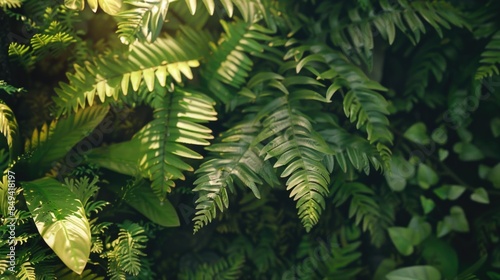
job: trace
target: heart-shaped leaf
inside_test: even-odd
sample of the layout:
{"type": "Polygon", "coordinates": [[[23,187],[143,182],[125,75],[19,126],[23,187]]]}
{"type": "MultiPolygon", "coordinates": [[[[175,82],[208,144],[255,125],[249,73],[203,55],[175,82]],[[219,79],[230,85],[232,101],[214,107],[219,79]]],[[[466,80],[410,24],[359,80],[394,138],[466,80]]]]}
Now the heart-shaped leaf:
{"type": "Polygon", "coordinates": [[[416,144],[426,145],[430,143],[430,139],[428,135],[427,134],[427,129],[424,123],[420,122],[414,124],[409,128],[408,128],[404,134],[404,137],[413,142],[418,143],[416,144]]]}
{"type": "Polygon", "coordinates": [[[428,214],[429,213],[434,209],[435,205],[434,201],[432,199],[426,198],[427,197],[421,195],[420,198],[421,205],[423,210],[424,210],[424,214],[428,214]]]}
{"type": "Polygon", "coordinates": [[[413,241],[412,230],[408,228],[402,227],[390,227],[389,229],[388,227],[388,232],[391,239],[396,248],[402,255],[407,256],[412,254],[414,249],[413,248],[413,241]]]}
{"type": "Polygon", "coordinates": [[[417,175],[417,179],[419,186],[423,188],[423,189],[427,189],[431,186],[437,183],[439,179],[437,175],[434,170],[430,167],[423,163],[420,163],[418,168],[417,175]]]}
{"type": "Polygon", "coordinates": [[[473,193],[471,195],[471,200],[472,200],[479,203],[485,204],[489,204],[490,201],[489,200],[488,192],[483,188],[477,188],[479,189],[475,189],[473,193]]]}

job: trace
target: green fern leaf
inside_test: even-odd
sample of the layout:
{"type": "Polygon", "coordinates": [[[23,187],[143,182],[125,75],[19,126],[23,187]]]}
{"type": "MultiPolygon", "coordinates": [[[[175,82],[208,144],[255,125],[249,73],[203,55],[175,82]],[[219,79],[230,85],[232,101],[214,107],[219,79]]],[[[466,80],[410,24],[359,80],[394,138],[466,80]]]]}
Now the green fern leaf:
{"type": "Polygon", "coordinates": [[[110,97],[118,99],[120,92],[125,95],[129,92],[129,85],[136,92],[140,87],[141,83],[145,84],[149,91],[154,91],[156,81],[164,88],[167,83],[167,77],[171,76],[176,81],[180,83],[183,75],[190,79],[194,78],[190,68],[199,66],[198,59],[207,51],[205,47],[209,37],[205,32],[194,32],[188,29],[182,29],[182,33],[180,33],[174,38],[170,36],[159,38],[152,44],[135,43],[125,59],[121,54],[112,54],[97,58],[92,62],[86,62],[84,67],[75,65],[75,74],[68,74],[69,84],[61,82],[56,90],[57,96],[54,100],[58,107],[62,108],[60,113],[76,110],[93,104],[96,96],[103,102],[110,97]]]}
{"type": "Polygon", "coordinates": [[[485,51],[481,54],[481,58],[482,57],[480,61],[481,65],[477,70],[475,75],[475,79],[479,80],[496,75],[500,75],[500,72],[498,66],[500,63],[500,31],[497,31],[492,37],[490,41],[486,46],[485,51]]]}
{"type": "MultiPolygon", "coordinates": [[[[259,142],[271,138],[261,151],[261,155],[265,155],[266,160],[273,157],[278,159],[273,168],[286,167],[280,177],[288,177],[286,184],[290,194],[297,203],[298,214],[307,232],[318,222],[320,214],[325,207],[324,197],[328,195],[328,186],[330,182],[330,174],[322,161],[326,154],[331,154],[331,150],[320,135],[316,132],[308,119],[301,113],[299,101],[310,99],[317,100],[318,96],[314,95],[310,96],[308,91],[302,90],[291,90],[289,94],[275,99],[266,106],[259,112],[259,116],[265,116],[263,123],[263,129],[254,142],[259,142]]],[[[294,77],[290,77],[284,80],[283,84],[293,83],[294,77]]]]}
{"type": "Polygon", "coordinates": [[[202,93],[182,91],[177,89],[173,92],[161,93],[157,91],[152,105],[154,109],[154,119],[133,137],[140,139],[142,156],[139,165],[140,169],[144,176],[152,180],[152,188],[161,199],[175,186],[174,180],[185,178],[181,171],[193,171],[192,167],[178,157],[201,159],[201,155],[185,146],[185,144],[196,145],[209,145],[208,139],[212,139],[211,130],[199,123],[216,120],[216,113],[213,107],[214,101],[202,93]]]}
{"type": "Polygon", "coordinates": [[[211,151],[214,157],[203,163],[196,171],[197,174],[202,174],[195,182],[196,187],[192,190],[200,193],[200,198],[196,201],[197,205],[196,207],[197,211],[193,220],[195,222],[194,229],[195,233],[202,227],[207,224],[216,217],[217,207],[221,212],[229,206],[228,191],[234,192],[234,183],[235,179],[239,180],[246,186],[251,189],[256,198],[260,198],[260,192],[257,186],[265,182],[270,185],[275,185],[279,183],[272,167],[267,161],[263,161],[259,156],[261,145],[251,145],[260,129],[258,125],[246,122],[231,128],[220,136],[220,143],[212,145],[206,149],[211,151]]]}
{"type": "Polygon", "coordinates": [[[11,162],[17,158],[19,152],[18,147],[19,149],[19,131],[17,121],[12,111],[9,106],[0,102],[0,133],[6,138],[9,151],[9,162],[11,162]]]}
{"type": "Polygon", "coordinates": [[[209,58],[204,67],[202,74],[207,82],[209,89],[221,100],[226,104],[230,103],[232,96],[230,90],[225,87],[224,84],[231,86],[233,90],[238,89],[244,84],[253,66],[253,63],[248,54],[256,54],[264,52],[264,46],[258,41],[269,41],[272,39],[267,34],[272,32],[255,23],[249,23],[242,21],[236,21],[232,23],[220,21],[225,33],[219,41],[218,45],[212,45],[213,53],[209,58]]]}
{"type": "Polygon", "coordinates": [[[17,8],[21,7],[23,0],[0,0],[0,7],[3,8],[9,8],[7,9],[17,8]]]}
{"type": "Polygon", "coordinates": [[[154,42],[159,35],[166,17],[169,5],[169,0],[159,0],[155,1],[147,0],[124,0],[122,3],[131,7],[117,14],[117,18],[119,19],[117,32],[122,43],[128,44],[133,43],[137,38],[141,41],[154,42]]]}

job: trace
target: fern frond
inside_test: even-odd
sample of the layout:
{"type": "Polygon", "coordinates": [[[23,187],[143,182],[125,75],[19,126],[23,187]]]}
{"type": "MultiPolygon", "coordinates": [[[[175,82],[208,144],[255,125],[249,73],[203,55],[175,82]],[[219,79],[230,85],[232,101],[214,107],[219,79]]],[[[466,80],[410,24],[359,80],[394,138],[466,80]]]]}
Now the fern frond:
{"type": "MultiPolygon", "coordinates": [[[[122,0],[109,0],[103,1],[91,0],[87,0],[89,6],[91,10],[95,13],[99,7],[106,13],[111,15],[115,15],[116,14],[120,11],[122,4],[122,0]]],[[[65,0],[64,3],[67,8],[72,9],[79,10],[83,10],[85,6],[85,0],[65,0]]]]}
{"type": "Polygon", "coordinates": [[[15,42],[11,42],[9,45],[8,53],[10,58],[22,65],[25,69],[30,70],[33,66],[36,61],[32,51],[29,46],[25,45],[15,42]]]}
{"type": "Polygon", "coordinates": [[[250,71],[252,70],[253,63],[248,54],[260,53],[264,52],[263,42],[271,40],[268,34],[273,33],[257,23],[248,23],[244,21],[237,21],[230,23],[221,20],[221,24],[225,32],[217,45],[213,44],[212,47],[213,54],[208,59],[203,70],[202,74],[207,82],[209,90],[218,98],[227,104],[231,101],[232,93],[223,84],[231,86],[234,90],[239,89],[245,83],[250,71]]]}
{"type": "Polygon", "coordinates": [[[333,186],[333,203],[338,207],[350,199],[348,217],[350,218],[354,218],[355,225],[360,226],[363,231],[369,231],[373,241],[376,246],[380,246],[385,239],[385,232],[384,227],[388,227],[392,222],[393,216],[392,206],[388,204],[381,207],[380,206],[376,199],[374,191],[362,183],[354,182],[347,183],[341,182],[336,182],[333,186]]]}
{"type": "Polygon", "coordinates": [[[3,8],[9,8],[7,9],[17,8],[21,7],[23,0],[0,0],[0,7],[3,8]]]}
{"type": "Polygon", "coordinates": [[[152,180],[152,187],[156,194],[163,200],[165,196],[175,185],[174,180],[185,178],[181,171],[193,171],[192,167],[179,158],[202,159],[201,155],[185,146],[185,144],[196,145],[209,145],[208,139],[212,139],[211,130],[199,123],[216,120],[216,112],[213,107],[215,103],[207,96],[201,93],[184,91],[177,89],[172,92],[168,92],[164,89],[157,89],[152,105],[154,109],[154,119],[139,131],[134,137],[140,139],[143,154],[140,160],[139,166],[144,175],[152,180]]]}
{"type": "Polygon", "coordinates": [[[409,1],[405,0],[397,1],[381,0],[379,3],[381,11],[374,13],[372,9],[366,10],[359,6],[343,8],[342,3],[330,2],[323,2],[317,9],[328,23],[331,41],[334,45],[338,46],[347,54],[357,54],[366,62],[371,60],[371,53],[374,43],[374,38],[378,32],[390,45],[394,42],[397,29],[408,36],[414,44],[420,41],[421,35],[426,33],[427,29],[424,24],[425,22],[432,26],[441,38],[443,35],[442,28],[449,29],[453,26],[462,27],[468,27],[468,23],[463,14],[451,4],[445,1],[409,1]]]}
{"type": "Polygon", "coordinates": [[[500,75],[500,72],[498,66],[500,63],[500,31],[497,31],[491,38],[490,42],[486,45],[485,50],[481,55],[480,65],[476,72],[475,77],[476,80],[480,80],[495,75],[500,75]]]}
{"type": "Polygon", "coordinates": [[[307,260],[311,260],[309,263],[305,262],[298,266],[294,266],[300,279],[308,280],[319,279],[334,279],[342,280],[357,279],[358,274],[364,270],[357,264],[362,255],[359,251],[361,244],[358,240],[359,234],[354,233],[352,237],[348,232],[350,229],[342,228],[340,233],[332,236],[327,242],[321,241],[321,245],[314,250],[310,249],[307,260]]]}
{"type": "Polygon", "coordinates": [[[135,223],[127,222],[119,225],[120,227],[118,238],[113,241],[111,245],[113,250],[103,255],[109,259],[108,270],[108,275],[110,275],[112,279],[124,279],[119,276],[129,274],[135,276],[136,276],[140,273],[142,264],[141,257],[146,256],[146,254],[141,250],[146,247],[146,243],[148,240],[143,227],[135,223]]]}
{"type": "Polygon", "coordinates": [[[122,43],[127,44],[133,43],[137,39],[140,41],[154,42],[159,35],[166,17],[169,5],[169,0],[124,0],[122,3],[131,7],[117,14],[117,18],[119,19],[117,32],[122,43]]]}
{"type": "Polygon", "coordinates": [[[367,77],[360,68],[352,64],[343,54],[324,46],[314,46],[309,49],[314,53],[303,58],[302,57],[304,50],[291,49],[288,54],[294,54],[299,61],[296,66],[297,72],[300,72],[303,68],[307,69],[317,75],[318,79],[332,78],[333,82],[327,92],[327,100],[340,88],[346,88],[347,92],[344,97],[343,106],[344,112],[351,122],[356,123],[356,128],[359,129],[363,127],[367,134],[367,138],[371,145],[375,143],[386,168],[391,157],[391,152],[387,145],[392,143],[393,139],[393,135],[389,128],[389,119],[385,116],[389,114],[387,101],[378,91],[387,91],[385,87],[367,77]],[[328,70],[320,74],[313,64],[317,62],[328,64],[328,70]]]}
{"type": "Polygon", "coordinates": [[[9,151],[9,163],[16,158],[18,154],[19,141],[19,131],[17,121],[12,110],[4,103],[0,102],[0,133],[6,138],[9,151]]]}
{"type": "Polygon", "coordinates": [[[260,126],[249,122],[246,122],[235,126],[220,135],[220,143],[214,144],[207,148],[214,157],[203,163],[194,173],[201,174],[195,182],[196,187],[192,190],[199,193],[199,198],[196,202],[196,207],[197,211],[193,220],[195,222],[194,231],[195,232],[215,218],[218,209],[222,212],[229,207],[228,189],[234,193],[234,181],[239,180],[246,186],[251,189],[256,198],[260,198],[260,192],[257,186],[266,183],[269,185],[274,185],[279,183],[270,164],[259,157],[261,145],[251,145],[261,128],[260,126]]]}
{"type": "Polygon", "coordinates": [[[75,65],[75,74],[67,74],[70,83],[60,83],[56,89],[57,97],[53,100],[61,109],[61,113],[76,110],[93,104],[96,96],[103,102],[110,96],[117,100],[120,93],[127,94],[130,85],[135,92],[139,89],[141,82],[145,83],[149,91],[153,91],[156,80],[162,87],[166,86],[167,77],[171,76],[176,81],[180,83],[182,80],[181,73],[189,79],[194,78],[190,68],[199,66],[198,59],[206,52],[205,45],[209,40],[207,34],[203,32],[195,33],[188,29],[184,29],[175,37],[158,38],[153,44],[135,43],[126,57],[121,54],[111,54],[97,58],[93,61],[87,61],[83,67],[75,65]]]}
{"type": "Polygon", "coordinates": [[[410,64],[411,66],[409,70],[409,78],[406,82],[405,89],[405,95],[413,95],[422,98],[424,95],[430,79],[429,78],[430,74],[432,74],[437,82],[440,82],[446,69],[447,64],[445,56],[440,52],[438,48],[442,49],[443,46],[438,45],[433,42],[426,45],[415,54],[414,59],[410,64]]]}
{"type": "Polygon", "coordinates": [[[328,195],[328,187],[330,180],[330,174],[322,161],[326,154],[331,154],[331,150],[320,135],[315,131],[311,123],[300,109],[300,101],[309,100],[326,100],[321,95],[310,90],[290,88],[289,92],[287,88],[295,84],[296,77],[291,76],[280,82],[275,81],[282,86],[276,86],[289,93],[284,96],[277,97],[259,112],[259,116],[265,116],[263,123],[263,129],[254,142],[259,142],[270,139],[261,150],[261,155],[265,155],[265,160],[272,158],[278,159],[273,168],[286,167],[280,177],[288,177],[286,184],[290,194],[297,203],[298,214],[307,232],[318,222],[320,214],[325,207],[324,197],[328,195]]]}
{"type": "Polygon", "coordinates": [[[214,262],[208,263],[204,263],[200,265],[193,271],[188,271],[179,275],[179,279],[184,280],[192,280],[190,279],[203,280],[219,279],[224,280],[233,280],[240,279],[244,263],[245,263],[245,258],[243,254],[237,254],[230,256],[226,259],[220,259],[214,262]]]}
{"type": "Polygon", "coordinates": [[[25,89],[21,87],[22,88],[15,87],[9,84],[2,80],[0,80],[0,90],[2,90],[6,92],[7,94],[11,95],[15,93],[25,92],[25,89]]]}
{"type": "Polygon", "coordinates": [[[384,169],[383,161],[376,147],[368,142],[366,139],[354,134],[348,132],[333,121],[328,121],[325,129],[318,131],[336,154],[328,156],[333,158],[331,160],[335,159],[335,161],[344,173],[350,173],[349,167],[353,167],[359,171],[363,171],[368,175],[370,171],[370,164],[376,169],[374,170],[384,169]]]}

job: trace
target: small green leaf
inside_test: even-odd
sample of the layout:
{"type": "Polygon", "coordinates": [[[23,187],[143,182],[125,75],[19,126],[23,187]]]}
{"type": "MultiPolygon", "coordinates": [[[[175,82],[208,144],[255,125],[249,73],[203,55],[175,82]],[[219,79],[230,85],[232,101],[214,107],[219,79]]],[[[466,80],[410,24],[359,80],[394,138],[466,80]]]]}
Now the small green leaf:
{"type": "Polygon", "coordinates": [[[413,234],[411,229],[403,227],[390,227],[389,229],[388,227],[388,232],[391,239],[396,248],[402,255],[407,256],[412,254],[414,249],[413,248],[413,234]]]}
{"type": "Polygon", "coordinates": [[[410,128],[406,129],[408,130],[404,133],[404,137],[411,141],[422,145],[426,145],[430,143],[430,140],[428,135],[427,134],[427,129],[424,123],[420,122],[413,124],[410,128]]]}
{"type": "Polygon", "coordinates": [[[442,162],[447,158],[449,154],[448,150],[442,149],[440,148],[438,151],[439,160],[442,162]]]}
{"type": "Polygon", "coordinates": [[[474,191],[471,195],[471,200],[472,200],[479,203],[485,204],[489,204],[489,197],[487,191],[483,188],[478,188],[474,190],[474,191]]]}
{"type": "Polygon", "coordinates": [[[382,260],[378,266],[376,270],[374,275],[373,280],[386,280],[385,275],[387,275],[387,274],[395,269],[397,264],[396,263],[393,259],[387,258],[383,260],[382,260]]]}
{"type": "Polygon", "coordinates": [[[463,193],[466,189],[465,187],[458,185],[443,185],[443,186],[434,190],[434,193],[443,200],[447,199],[451,200],[455,200],[459,198],[463,193]]]}
{"type": "Polygon", "coordinates": [[[444,126],[438,127],[440,128],[435,129],[431,135],[431,139],[435,142],[441,145],[444,145],[447,141],[448,137],[447,136],[447,132],[445,127],[444,126]]]}
{"type": "Polygon", "coordinates": [[[453,230],[460,232],[467,232],[469,231],[469,227],[467,219],[463,210],[460,206],[453,206],[450,211],[451,225],[453,230]]]}
{"type": "Polygon", "coordinates": [[[493,136],[496,138],[500,136],[500,118],[498,117],[496,117],[491,120],[490,125],[493,136]]]}
{"type": "Polygon", "coordinates": [[[489,173],[491,169],[491,167],[481,164],[480,164],[478,168],[478,176],[482,179],[486,180],[489,173]]]}
{"type": "Polygon", "coordinates": [[[420,198],[421,205],[424,211],[424,214],[428,214],[429,213],[434,209],[435,205],[434,201],[432,199],[426,198],[427,197],[421,195],[420,198]]]}
{"type": "Polygon", "coordinates": [[[423,241],[431,234],[432,230],[432,226],[421,217],[417,216],[413,216],[407,228],[411,230],[411,237],[412,245],[416,246],[417,245],[418,245],[423,241]]]}
{"type": "Polygon", "coordinates": [[[500,163],[496,165],[488,172],[487,179],[491,182],[492,182],[495,188],[500,188],[500,163]]]}
{"type": "Polygon", "coordinates": [[[393,271],[386,275],[387,280],[440,280],[441,276],[440,271],[435,268],[431,266],[414,266],[408,267],[398,269],[393,271]]]}
{"type": "Polygon", "coordinates": [[[417,177],[418,185],[424,189],[428,189],[431,186],[437,183],[439,180],[438,176],[432,168],[423,163],[420,163],[418,169],[417,173],[417,177]]]}
{"type": "Polygon", "coordinates": [[[484,156],[481,150],[471,143],[467,143],[459,142],[461,143],[456,143],[453,148],[455,152],[459,154],[459,156],[460,160],[465,161],[476,161],[481,159],[485,157],[484,156]]]}

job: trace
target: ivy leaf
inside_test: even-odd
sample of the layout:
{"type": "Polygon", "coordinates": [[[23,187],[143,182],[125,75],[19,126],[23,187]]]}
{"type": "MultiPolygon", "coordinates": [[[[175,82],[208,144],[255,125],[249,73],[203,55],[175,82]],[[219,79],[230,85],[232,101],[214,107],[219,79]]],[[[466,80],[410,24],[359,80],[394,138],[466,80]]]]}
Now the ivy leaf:
{"type": "Polygon", "coordinates": [[[445,235],[451,231],[451,230],[459,232],[469,232],[469,225],[467,219],[463,210],[460,206],[453,206],[450,210],[450,215],[446,216],[443,221],[438,222],[437,237],[441,237],[445,235]]]}
{"type": "Polygon", "coordinates": [[[438,156],[440,161],[442,162],[447,158],[449,154],[448,150],[442,149],[440,148],[438,151],[438,156]]]}
{"type": "Polygon", "coordinates": [[[426,198],[427,197],[421,195],[420,198],[421,205],[424,211],[424,214],[428,214],[429,213],[434,209],[435,205],[434,201],[432,199],[426,198]]]}
{"type": "Polygon", "coordinates": [[[434,192],[437,196],[443,200],[447,199],[451,200],[455,200],[459,198],[463,193],[466,189],[464,186],[456,185],[443,185],[443,186],[434,190],[434,192]]]}
{"type": "Polygon", "coordinates": [[[388,232],[391,239],[396,248],[402,255],[407,256],[411,255],[412,254],[414,250],[413,245],[413,234],[411,229],[403,227],[390,227],[389,229],[388,227],[388,232]]]}
{"type": "Polygon", "coordinates": [[[475,189],[470,198],[474,201],[480,203],[485,204],[489,204],[489,197],[487,191],[483,188],[477,188],[479,189],[475,189]]]}
{"type": "Polygon", "coordinates": [[[500,188],[500,163],[496,165],[488,172],[487,179],[491,182],[492,182],[495,188],[500,188]]]}
{"type": "Polygon", "coordinates": [[[39,233],[47,244],[68,268],[79,274],[83,272],[89,258],[91,246],[91,235],[89,222],[85,214],[84,206],[77,196],[66,187],[56,180],[51,178],[46,177],[34,181],[23,183],[25,199],[39,233]]]}
{"type": "Polygon", "coordinates": [[[435,142],[439,144],[444,145],[447,141],[448,138],[446,130],[446,129],[442,126],[433,131],[431,135],[431,139],[435,142]]]}
{"type": "Polygon", "coordinates": [[[441,279],[441,275],[439,271],[435,268],[431,266],[413,266],[411,267],[407,267],[398,269],[393,271],[386,275],[386,278],[389,280],[437,280],[441,279]]]}
{"type": "Polygon", "coordinates": [[[425,145],[429,144],[430,143],[430,139],[428,135],[427,134],[427,129],[424,123],[420,122],[414,124],[409,128],[407,129],[403,136],[409,140],[418,144],[425,145]]]}
{"type": "Polygon", "coordinates": [[[427,165],[423,163],[420,163],[418,169],[417,173],[417,177],[418,185],[424,189],[429,189],[429,187],[437,183],[439,179],[437,175],[433,169],[427,165]]]}
{"type": "Polygon", "coordinates": [[[456,143],[453,148],[455,152],[459,154],[459,156],[460,160],[465,161],[476,161],[484,158],[484,155],[481,150],[471,143],[466,143],[460,142],[462,143],[456,143]]]}
{"type": "Polygon", "coordinates": [[[496,117],[491,120],[490,125],[493,136],[496,138],[500,136],[500,118],[498,117],[496,117]]]}
{"type": "Polygon", "coordinates": [[[416,246],[417,245],[418,245],[430,235],[432,231],[432,228],[430,224],[425,221],[422,217],[414,216],[410,221],[410,222],[407,228],[411,230],[411,237],[412,245],[416,246]]]}

